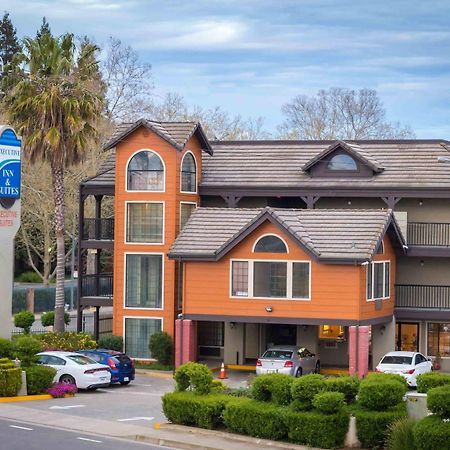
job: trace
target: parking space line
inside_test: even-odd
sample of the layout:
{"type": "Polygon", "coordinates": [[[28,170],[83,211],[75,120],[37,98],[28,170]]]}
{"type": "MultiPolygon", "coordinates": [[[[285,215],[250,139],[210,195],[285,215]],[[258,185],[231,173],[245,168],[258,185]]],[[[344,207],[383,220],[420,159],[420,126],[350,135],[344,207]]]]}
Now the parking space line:
{"type": "Polygon", "coordinates": [[[92,442],[97,443],[102,443],[103,441],[92,439],[80,437],[77,437],[76,439],[84,441],[92,442]]]}
{"type": "Polygon", "coordinates": [[[13,425],[8,425],[12,428],[20,429],[22,430],[33,431],[33,429],[31,428],[21,426],[13,425]]]}
{"type": "Polygon", "coordinates": [[[154,419],[154,417],[133,417],[131,418],[117,419],[117,421],[121,422],[134,421],[145,420],[150,421],[154,419]]]}

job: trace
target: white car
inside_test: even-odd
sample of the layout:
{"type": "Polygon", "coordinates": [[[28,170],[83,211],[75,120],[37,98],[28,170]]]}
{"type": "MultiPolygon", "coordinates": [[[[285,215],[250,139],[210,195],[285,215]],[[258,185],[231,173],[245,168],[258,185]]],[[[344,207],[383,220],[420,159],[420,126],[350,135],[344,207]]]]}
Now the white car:
{"type": "Polygon", "coordinates": [[[432,371],[432,364],[431,360],[420,353],[414,352],[398,351],[394,351],[386,354],[380,361],[376,368],[377,372],[398,374],[404,377],[410,387],[417,387],[416,380],[418,375],[432,371]]]}
{"type": "Polygon", "coordinates": [[[74,352],[54,351],[42,352],[38,354],[38,364],[46,365],[58,370],[54,378],[54,382],[58,382],[74,384],[80,389],[94,390],[101,387],[106,387],[110,385],[111,377],[110,368],[106,365],[100,364],[93,360],[83,355],[74,352]]]}

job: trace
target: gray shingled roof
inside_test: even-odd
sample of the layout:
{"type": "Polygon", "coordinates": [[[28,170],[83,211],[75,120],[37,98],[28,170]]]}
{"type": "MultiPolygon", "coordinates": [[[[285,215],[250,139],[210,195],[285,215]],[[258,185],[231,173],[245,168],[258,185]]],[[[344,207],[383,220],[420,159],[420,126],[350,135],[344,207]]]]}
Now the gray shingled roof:
{"type": "Polygon", "coordinates": [[[325,262],[346,262],[365,261],[371,259],[378,245],[388,228],[397,248],[402,248],[405,242],[391,210],[351,210],[299,209],[277,209],[268,207],[263,209],[217,208],[202,208],[197,208],[174,243],[168,255],[172,258],[216,260],[220,258],[262,223],[268,220],[283,228],[305,249],[316,258],[325,262]]]}
{"type": "Polygon", "coordinates": [[[364,141],[346,142],[352,146],[357,145],[359,154],[378,163],[384,170],[380,173],[376,173],[370,178],[338,177],[314,178],[302,170],[305,165],[319,155],[336,141],[221,141],[212,142],[214,156],[203,155],[203,172],[201,186],[205,188],[296,188],[341,188],[345,187],[370,189],[411,188],[450,188],[450,165],[437,162],[439,156],[450,156],[446,141],[432,140],[420,140],[408,141],[397,140],[393,141],[364,141]]]}

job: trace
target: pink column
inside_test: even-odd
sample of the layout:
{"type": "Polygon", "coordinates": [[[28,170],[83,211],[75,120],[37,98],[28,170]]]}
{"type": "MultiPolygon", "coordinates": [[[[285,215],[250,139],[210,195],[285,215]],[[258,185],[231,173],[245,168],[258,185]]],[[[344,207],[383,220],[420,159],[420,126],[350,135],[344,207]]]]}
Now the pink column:
{"type": "Polygon", "coordinates": [[[197,336],[195,322],[191,320],[183,320],[177,319],[175,322],[175,366],[177,367],[180,365],[189,361],[195,361],[197,358],[197,336]]]}
{"type": "Polygon", "coordinates": [[[175,323],[175,367],[179,367],[181,364],[181,321],[182,320],[178,319],[174,321],[176,322],[175,323]]]}
{"type": "Polygon", "coordinates": [[[358,345],[358,374],[361,379],[366,376],[368,372],[369,350],[369,326],[359,326],[358,345]]]}
{"type": "Polygon", "coordinates": [[[358,335],[356,326],[349,326],[349,342],[348,346],[349,360],[349,374],[352,376],[356,374],[357,370],[357,343],[358,335]]]}

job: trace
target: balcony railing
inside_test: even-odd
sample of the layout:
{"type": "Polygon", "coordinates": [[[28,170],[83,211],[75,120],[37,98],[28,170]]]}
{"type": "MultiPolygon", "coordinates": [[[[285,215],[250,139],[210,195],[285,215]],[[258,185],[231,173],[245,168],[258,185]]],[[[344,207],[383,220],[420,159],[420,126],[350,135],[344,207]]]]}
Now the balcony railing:
{"type": "Polygon", "coordinates": [[[397,284],[396,289],[395,306],[401,308],[414,308],[419,309],[423,308],[434,309],[450,309],[450,286],[422,285],[403,285],[397,284]]]}
{"type": "Polygon", "coordinates": [[[81,275],[81,297],[112,297],[113,293],[113,275],[109,273],[105,273],[103,274],[87,274],[81,275]]]}
{"type": "Polygon", "coordinates": [[[114,218],[85,218],[83,224],[82,240],[114,240],[114,218]]]}
{"type": "Polygon", "coordinates": [[[407,226],[407,237],[408,245],[413,246],[450,247],[450,223],[433,223],[409,222],[407,226]]]}

